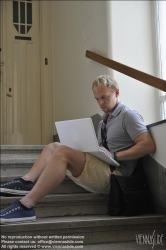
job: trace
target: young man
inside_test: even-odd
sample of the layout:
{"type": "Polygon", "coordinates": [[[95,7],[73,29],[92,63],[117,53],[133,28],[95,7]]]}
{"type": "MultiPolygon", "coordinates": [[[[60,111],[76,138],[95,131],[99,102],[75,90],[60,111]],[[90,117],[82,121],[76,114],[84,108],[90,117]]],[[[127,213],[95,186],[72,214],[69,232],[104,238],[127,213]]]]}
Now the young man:
{"type": "MultiPolygon", "coordinates": [[[[34,208],[35,204],[43,197],[49,193],[61,183],[64,179],[66,174],[75,182],[91,192],[108,194],[110,187],[110,169],[108,165],[91,155],[54,142],[46,146],[33,166],[27,174],[8,183],[6,183],[0,186],[0,190],[2,193],[26,195],[19,201],[17,199],[11,206],[1,212],[1,224],[17,222],[26,222],[35,221],[36,219],[34,208]]],[[[104,112],[103,119],[99,124],[98,129],[98,138],[99,146],[103,147],[101,135],[101,129],[105,126],[106,130],[107,142],[110,155],[120,163],[120,167],[115,168],[114,174],[121,175],[131,175],[133,172],[137,162],[137,159],[155,151],[155,145],[144,123],[142,118],[136,111],[132,110],[120,102],[119,93],[119,87],[117,82],[110,77],[105,75],[102,75],[95,79],[92,86],[94,97],[100,107],[104,112]]],[[[104,148],[107,152],[109,151],[104,148]]]]}

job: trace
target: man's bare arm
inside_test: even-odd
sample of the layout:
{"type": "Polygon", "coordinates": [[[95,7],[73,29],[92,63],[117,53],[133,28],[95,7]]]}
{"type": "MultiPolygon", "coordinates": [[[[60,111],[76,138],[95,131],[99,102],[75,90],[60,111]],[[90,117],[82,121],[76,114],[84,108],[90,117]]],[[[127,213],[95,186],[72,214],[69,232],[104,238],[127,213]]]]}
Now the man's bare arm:
{"type": "MultiPolygon", "coordinates": [[[[123,151],[117,152],[117,160],[120,161],[125,161],[137,159],[142,157],[148,154],[153,153],[154,153],[156,149],[155,146],[154,142],[151,137],[149,133],[145,133],[139,136],[134,140],[135,144],[134,146],[128,149],[123,151]]],[[[102,147],[109,155],[112,156],[111,152],[110,152],[106,149],[102,147]]]]}
{"type": "Polygon", "coordinates": [[[135,141],[135,145],[132,147],[128,149],[117,153],[117,157],[118,161],[123,161],[137,159],[142,157],[148,154],[153,153],[154,153],[156,149],[155,146],[154,142],[151,137],[149,133],[145,133],[135,138],[134,143],[135,141]]]}

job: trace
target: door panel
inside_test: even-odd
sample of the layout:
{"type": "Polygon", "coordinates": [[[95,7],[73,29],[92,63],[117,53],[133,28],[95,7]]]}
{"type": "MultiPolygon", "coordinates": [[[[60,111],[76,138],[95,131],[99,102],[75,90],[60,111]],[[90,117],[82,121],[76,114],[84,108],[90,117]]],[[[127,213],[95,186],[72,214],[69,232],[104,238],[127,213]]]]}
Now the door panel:
{"type": "Polygon", "coordinates": [[[7,25],[7,35],[6,66],[6,75],[7,97],[6,101],[7,111],[7,144],[41,144],[41,127],[40,88],[40,53],[39,20],[39,1],[4,1],[6,5],[7,19],[6,21],[7,25]],[[13,13],[13,8],[14,4],[18,6],[13,13]],[[28,11],[29,16],[25,15],[28,11]],[[22,9],[23,13],[19,13],[22,9]],[[16,14],[18,10],[18,16],[16,14]],[[30,40],[23,40],[28,39],[30,40]]]}

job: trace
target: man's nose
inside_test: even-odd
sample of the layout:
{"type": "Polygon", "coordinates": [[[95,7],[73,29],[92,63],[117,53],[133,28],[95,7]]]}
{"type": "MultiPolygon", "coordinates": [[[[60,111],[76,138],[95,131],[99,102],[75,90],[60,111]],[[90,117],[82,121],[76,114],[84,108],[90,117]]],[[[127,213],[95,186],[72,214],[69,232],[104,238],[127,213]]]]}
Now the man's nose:
{"type": "Polygon", "coordinates": [[[99,105],[101,105],[105,102],[103,101],[105,100],[101,99],[98,101],[99,105]]]}

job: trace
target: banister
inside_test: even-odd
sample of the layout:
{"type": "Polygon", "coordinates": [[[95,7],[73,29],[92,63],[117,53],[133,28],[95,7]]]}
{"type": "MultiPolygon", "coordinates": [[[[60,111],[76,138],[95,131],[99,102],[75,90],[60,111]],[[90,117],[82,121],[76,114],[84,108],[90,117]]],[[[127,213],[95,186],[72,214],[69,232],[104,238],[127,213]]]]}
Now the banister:
{"type": "Polygon", "coordinates": [[[86,53],[86,57],[101,64],[111,68],[119,72],[129,76],[137,80],[145,83],[151,86],[166,92],[166,81],[162,79],[158,78],[143,72],[130,67],[115,61],[102,56],[93,52],[87,50],[86,53]]]}

